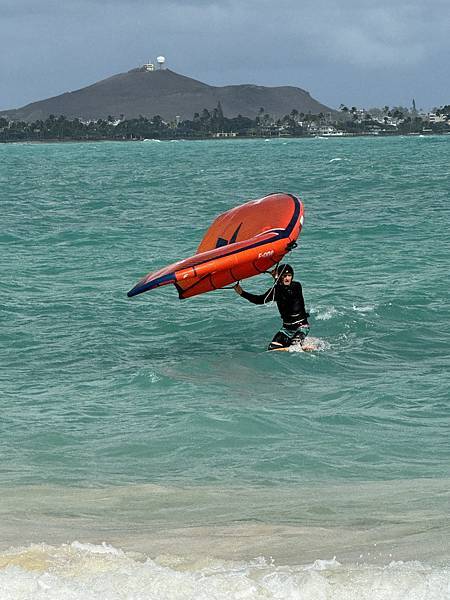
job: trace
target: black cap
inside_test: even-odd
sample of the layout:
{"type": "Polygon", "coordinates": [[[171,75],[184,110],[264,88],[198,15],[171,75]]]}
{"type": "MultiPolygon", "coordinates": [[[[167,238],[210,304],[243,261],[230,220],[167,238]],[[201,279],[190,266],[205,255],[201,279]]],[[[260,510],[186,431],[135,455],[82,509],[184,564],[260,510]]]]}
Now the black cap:
{"type": "Polygon", "coordinates": [[[291,265],[287,264],[279,264],[277,268],[277,277],[281,277],[287,274],[292,274],[290,275],[294,276],[294,271],[291,265]]]}

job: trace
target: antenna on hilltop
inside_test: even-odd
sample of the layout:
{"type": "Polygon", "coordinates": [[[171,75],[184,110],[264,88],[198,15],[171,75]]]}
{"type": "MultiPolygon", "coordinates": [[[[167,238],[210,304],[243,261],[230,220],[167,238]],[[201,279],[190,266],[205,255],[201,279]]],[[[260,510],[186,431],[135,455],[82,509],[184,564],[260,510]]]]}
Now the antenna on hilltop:
{"type": "Polygon", "coordinates": [[[147,71],[154,71],[155,69],[155,67],[153,63],[149,60],[147,64],[146,62],[143,66],[143,70],[144,69],[147,71]]]}
{"type": "Polygon", "coordinates": [[[164,64],[166,60],[164,56],[158,56],[157,59],[156,58],[160,70],[162,69],[164,64]]]}

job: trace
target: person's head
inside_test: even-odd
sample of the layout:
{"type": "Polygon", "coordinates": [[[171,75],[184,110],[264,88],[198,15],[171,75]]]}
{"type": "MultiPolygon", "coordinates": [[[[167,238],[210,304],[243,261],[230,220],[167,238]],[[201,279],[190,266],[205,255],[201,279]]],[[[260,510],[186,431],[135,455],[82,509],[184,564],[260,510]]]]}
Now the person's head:
{"type": "Polygon", "coordinates": [[[292,266],[288,264],[280,264],[277,269],[276,274],[277,279],[279,283],[288,286],[292,281],[294,273],[292,266]]]}

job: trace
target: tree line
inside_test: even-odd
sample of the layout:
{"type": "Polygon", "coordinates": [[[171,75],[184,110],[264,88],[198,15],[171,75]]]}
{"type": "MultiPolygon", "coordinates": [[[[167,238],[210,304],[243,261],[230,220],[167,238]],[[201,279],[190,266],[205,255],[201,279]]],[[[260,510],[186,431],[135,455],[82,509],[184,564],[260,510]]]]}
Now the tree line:
{"type": "MultiPolygon", "coordinates": [[[[48,140],[69,141],[168,139],[200,139],[222,135],[232,135],[249,137],[292,136],[296,137],[314,135],[322,127],[331,127],[337,132],[357,135],[377,132],[387,134],[405,134],[426,132],[445,133],[450,131],[449,125],[445,122],[430,122],[413,111],[400,107],[394,108],[372,109],[363,112],[355,107],[340,106],[340,110],[329,113],[309,114],[293,109],[289,114],[279,118],[274,118],[261,107],[254,119],[240,115],[233,117],[225,117],[219,101],[216,108],[195,113],[192,119],[164,121],[160,115],[127,119],[121,114],[119,119],[111,115],[104,119],[85,121],[78,118],[69,119],[64,116],[50,115],[46,120],[37,120],[31,123],[24,121],[10,121],[0,116],[0,141],[44,141],[48,140]]],[[[450,104],[434,110],[436,115],[446,115],[450,120],[450,104]]]]}

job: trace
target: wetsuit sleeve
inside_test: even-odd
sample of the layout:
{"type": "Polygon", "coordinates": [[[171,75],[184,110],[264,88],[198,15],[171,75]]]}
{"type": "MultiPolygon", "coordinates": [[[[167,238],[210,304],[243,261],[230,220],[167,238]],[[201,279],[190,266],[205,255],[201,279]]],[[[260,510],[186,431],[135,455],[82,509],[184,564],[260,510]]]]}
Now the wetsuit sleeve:
{"type": "Polygon", "coordinates": [[[242,290],[241,296],[250,302],[254,304],[261,305],[271,301],[274,299],[274,288],[271,288],[264,293],[259,295],[252,294],[242,290]]]}

